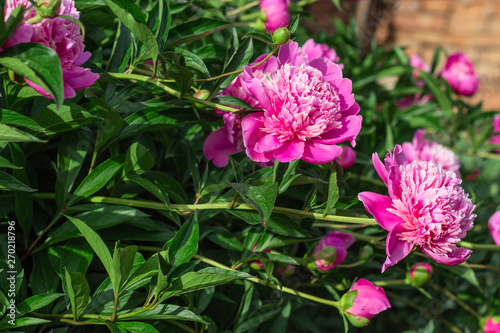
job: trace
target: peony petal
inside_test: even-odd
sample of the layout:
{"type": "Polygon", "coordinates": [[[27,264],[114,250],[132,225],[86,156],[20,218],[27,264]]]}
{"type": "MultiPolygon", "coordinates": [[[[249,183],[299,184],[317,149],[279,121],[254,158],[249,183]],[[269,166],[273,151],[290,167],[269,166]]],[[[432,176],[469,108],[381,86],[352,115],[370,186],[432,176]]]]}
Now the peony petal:
{"type": "Polygon", "coordinates": [[[362,192],[358,194],[358,199],[363,203],[365,208],[375,219],[378,224],[387,231],[391,231],[395,226],[403,222],[401,218],[389,212],[388,209],[392,208],[392,199],[386,196],[380,194],[369,192],[362,192]]]}
{"type": "Polygon", "coordinates": [[[279,148],[273,152],[273,156],[280,162],[284,163],[294,161],[299,159],[303,156],[305,143],[301,140],[295,139],[290,141],[286,142],[279,148]]]}
{"type": "Polygon", "coordinates": [[[208,135],[205,141],[203,151],[206,158],[210,160],[218,167],[225,167],[229,160],[228,155],[235,154],[243,149],[238,149],[237,143],[233,143],[229,142],[227,129],[225,127],[221,127],[208,135]]]}
{"type": "Polygon", "coordinates": [[[302,160],[309,163],[320,164],[327,163],[332,161],[336,158],[342,154],[342,148],[338,146],[334,145],[323,144],[318,142],[312,141],[308,141],[305,145],[304,152],[302,156],[302,160]]]}
{"type": "Polygon", "coordinates": [[[264,132],[260,131],[260,127],[262,124],[261,118],[263,117],[264,112],[256,112],[248,115],[243,118],[241,123],[244,146],[246,147],[246,153],[250,159],[256,162],[269,162],[273,157],[272,152],[261,153],[257,152],[254,148],[257,143],[265,134],[264,132]]]}
{"type": "Polygon", "coordinates": [[[300,65],[308,63],[308,55],[301,51],[301,49],[296,42],[291,41],[285,45],[281,46],[279,50],[278,57],[278,62],[280,66],[284,65],[286,63],[296,66],[300,66],[300,65]]]}
{"type": "Polygon", "coordinates": [[[387,257],[382,267],[382,274],[388,267],[396,264],[407,256],[413,249],[413,245],[408,242],[399,240],[398,233],[405,231],[399,226],[401,225],[397,225],[388,233],[386,241],[386,251],[387,257]]]}
{"type": "Polygon", "coordinates": [[[362,116],[347,116],[349,117],[339,119],[342,125],[340,129],[334,129],[322,134],[319,138],[312,139],[312,141],[323,144],[334,144],[343,142],[347,140],[351,140],[351,144],[355,145],[355,139],[359,132],[361,128],[362,120],[362,116]]]}
{"type": "MultiPolygon", "coordinates": [[[[339,65],[325,58],[316,58],[309,62],[309,65],[319,70],[324,76],[326,81],[330,82],[342,79],[342,71],[339,65]]],[[[342,107],[341,105],[342,109],[347,109],[347,107],[342,107]]],[[[351,82],[348,78],[346,81],[351,82]]],[[[349,95],[351,92],[349,90],[349,95]]],[[[351,88],[352,90],[352,83],[351,88]]],[[[341,94],[341,92],[338,93],[341,94]]]]}
{"type": "Polygon", "coordinates": [[[267,134],[259,140],[256,144],[254,148],[256,152],[262,153],[272,151],[277,149],[283,146],[283,142],[280,142],[276,136],[271,134],[267,134]]]}
{"type": "Polygon", "coordinates": [[[252,70],[249,66],[246,66],[244,72],[244,80],[245,84],[243,85],[243,89],[250,95],[256,99],[264,109],[268,110],[272,110],[272,105],[268,96],[260,80],[254,77],[252,70]]]}
{"type": "Polygon", "coordinates": [[[421,248],[422,252],[428,255],[432,259],[439,263],[446,265],[456,265],[460,264],[464,262],[468,259],[472,252],[470,249],[459,247],[455,245],[451,245],[452,251],[444,255],[437,254],[430,249],[426,248],[421,248]]]}
{"type": "Polygon", "coordinates": [[[387,185],[388,183],[388,171],[386,168],[386,167],[381,161],[378,155],[379,154],[373,153],[372,156],[372,162],[377,173],[383,182],[387,185]]]}

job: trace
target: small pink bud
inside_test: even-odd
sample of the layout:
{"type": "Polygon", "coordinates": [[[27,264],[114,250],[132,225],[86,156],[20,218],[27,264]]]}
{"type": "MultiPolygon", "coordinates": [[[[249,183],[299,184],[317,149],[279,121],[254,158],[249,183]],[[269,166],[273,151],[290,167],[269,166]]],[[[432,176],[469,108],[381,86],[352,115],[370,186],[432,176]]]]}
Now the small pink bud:
{"type": "Polygon", "coordinates": [[[419,287],[427,283],[431,278],[433,271],[432,267],[425,263],[421,263],[421,262],[412,266],[409,272],[409,279],[411,284],[416,287],[419,287]]]}
{"type": "Polygon", "coordinates": [[[343,152],[336,160],[339,165],[344,169],[346,169],[353,165],[356,159],[356,153],[352,148],[348,146],[344,146],[343,148],[343,152]]]}
{"type": "Polygon", "coordinates": [[[500,245],[500,211],[498,211],[492,215],[489,220],[488,224],[490,233],[496,245],[500,245]]]}
{"type": "Polygon", "coordinates": [[[498,317],[489,317],[486,321],[483,327],[483,333],[499,333],[500,331],[500,318],[498,317]]]}
{"type": "Polygon", "coordinates": [[[478,90],[479,84],[479,80],[470,61],[464,53],[456,53],[449,56],[444,68],[441,73],[441,76],[449,83],[451,87],[458,95],[471,96],[478,90]]]}
{"type": "Polygon", "coordinates": [[[344,312],[347,318],[353,326],[360,327],[366,326],[377,314],[391,307],[389,302],[382,287],[376,287],[369,281],[365,279],[360,279],[356,281],[348,292],[341,297],[340,301],[340,305],[344,312]]]}
{"type": "Polygon", "coordinates": [[[315,265],[321,270],[329,270],[343,262],[347,255],[347,248],[354,243],[354,237],[344,233],[336,231],[332,231],[319,242],[314,251],[315,265]]]}

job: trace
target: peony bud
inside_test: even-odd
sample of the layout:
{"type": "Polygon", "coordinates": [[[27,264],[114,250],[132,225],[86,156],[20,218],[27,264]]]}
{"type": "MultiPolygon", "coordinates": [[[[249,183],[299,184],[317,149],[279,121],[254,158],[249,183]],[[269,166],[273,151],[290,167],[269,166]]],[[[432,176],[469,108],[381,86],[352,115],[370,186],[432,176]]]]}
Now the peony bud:
{"type": "Polygon", "coordinates": [[[355,160],[356,160],[356,153],[352,148],[348,146],[344,146],[343,148],[343,152],[336,160],[339,165],[344,169],[346,169],[353,165],[355,160]]]}
{"type": "Polygon", "coordinates": [[[287,26],[290,21],[290,15],[288,7],[289,0],[259,0],[259,6],[265,17],[265,25],[269,30],[272,34],[278,28],[287,26]]]}
{"type": "Polygon", "coordinates": [[[354,243],[354,237],[344,233],[336,231],[332,231],[319,242],[314,251],[313,257],[315,258],[315,265],[321,270],[329,270],[343,262],[347,255],[347,248],[354,243]]]}
{"type": "Polygon", "coordinates": [[[272,34],[272,38],[275,44],[283,45],[287,43],[290,39],[290,32],[288,28],[284,27],[280,27],[272,34]]]}
{"type": "Polygon", "coordinates": [[[492,215],[489,220],[488,224],[490,233],[496,245],[500,245],[500,211],[498,211],[492,215]]]}
{"type": "MultiPolygon", "coordinates": [[[[195,93],[194,97],[200,100],[205,100],[210,96],[210,92],[209,91],[204,89],[200,89],[195,93]]],[[[195,105],[198,109],[202,109],[205,108],[205,105],[200,103],[195,103],[195,105]]]]}
{"type": "Polygon", "coordinates": [[[486,321],[483,327],[483,333],[496,333],[500,332],[500,318],[498,317],[489,317],[486,321]]]}
{"type": "Polygon", "coordinates": [[[410,270],[407,276],[408,279],[412,286],[419,287],[427,283],[431,278],[433,271],[432,267],[429,265],[425,263],[418,263],[414,265],[413,265],[410,270]]]}
{"type": "Polygon", "coordinates": [[[369,281],[365,279],[360,279],[356,281],[348,292],[341,297],[340,301],[340,305],[344,312],[347,318],[353,326],[360,327],[366,326],[374,316],[392,306],[389,302],[382,287],[376,287],[369,281]]]}
{"type": "Polygon", "coordinates": [[[441,75],[450,85],[453,90],[458,94],[466,96],[471,96],[478,90],[479,84],[479,79],[476,74],[472,65],[464,53],[456,53],[449,56],[445,66],[441,73],[441,75]]]}

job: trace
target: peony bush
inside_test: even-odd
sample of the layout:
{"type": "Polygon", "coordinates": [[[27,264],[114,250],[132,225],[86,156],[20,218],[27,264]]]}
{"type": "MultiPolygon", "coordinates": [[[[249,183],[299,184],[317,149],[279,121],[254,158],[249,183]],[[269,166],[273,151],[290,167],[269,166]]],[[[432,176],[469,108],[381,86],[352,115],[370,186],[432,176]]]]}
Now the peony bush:
{"type": "Polygon", "coordinates": [[[4,22],[0,34],[0,62],[3,84],[0,93],[0,252],[0,331],[11,332],[388,332],[497,332],[499,315],[500,161],[500,114],[462,97],[476,94],[481,85],[472,64],[463,52],[449,54],[438,48],[432,60],[405,53],[404,46],[360,45],[355,21],[333,20],[335,32],[314,34],[307,30],[308,1],[142,1],[8,0],[3,3],[4,22]]]}

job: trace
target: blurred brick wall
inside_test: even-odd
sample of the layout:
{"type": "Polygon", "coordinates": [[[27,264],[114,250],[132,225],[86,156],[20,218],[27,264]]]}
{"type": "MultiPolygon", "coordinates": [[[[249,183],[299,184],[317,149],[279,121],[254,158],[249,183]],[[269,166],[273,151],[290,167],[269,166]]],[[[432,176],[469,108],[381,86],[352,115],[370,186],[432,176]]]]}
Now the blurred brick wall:
{"type": "MultiPolygon", "coordinates": [[[[381,43],[394,42],[398,45],[406,45],[408,54],[418,53],[426,62],[430,63],[437,47],[442,46],[447,52],[451,53],[459,51],[467,54],[481,80],[481,86],[477,95],[470,99],[472,103],[482,100],[485,109],[500,109],[500,80],[500,0],[397,0],[390,9],[393,15],[391,22],[381,25],[376,34],[377,40],[381,43]]],[[[444,57],[440,63],[444,64],[444,57]]]]}
{"type": "MultiPolygon", "coordinates": [[[[330,22],[331,18],[341,16],[345,19],[350,15],[355,15],[360,6],[370,5],[369,13],[360,25],[361,30],[359,35],[366,40],[375,37],[380,44],[407,46],[407,55],[418,54],[427,62],[431,63],[436,49],[441,46],[449,53],[460,51],[467,54],[481,80],[480,91],[468,101],[474,103],[482,100],[485,110],[500,110],[500,74],[500,0],[367,0],[354,2],[342,1],[346,9],[339,13],[333,6],[330,0],[319,0],[307,8],[317,20],[311,21],[306,21],[306,25],[313,33],[322,30],[329,34],[333,34],[334,30],[330,22]]],[[[443,55],[440,63],[441,67],[446,63],[443,55]]]]}

